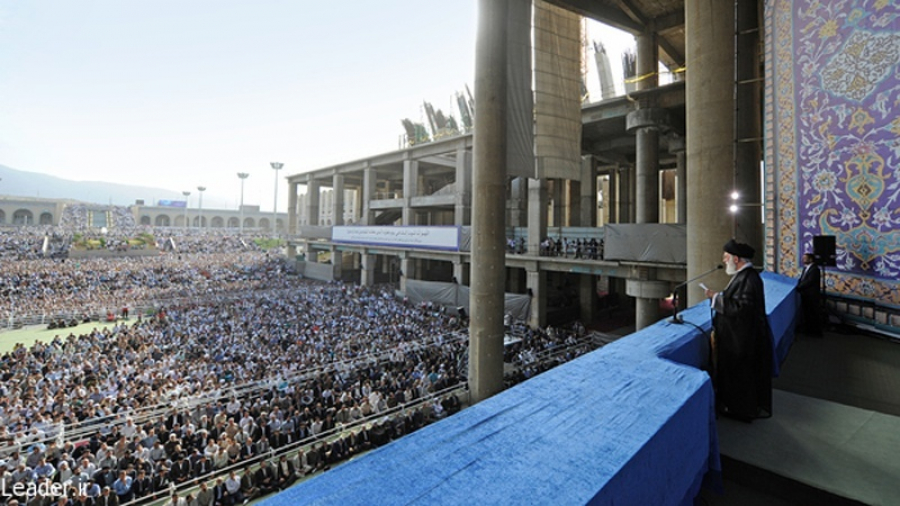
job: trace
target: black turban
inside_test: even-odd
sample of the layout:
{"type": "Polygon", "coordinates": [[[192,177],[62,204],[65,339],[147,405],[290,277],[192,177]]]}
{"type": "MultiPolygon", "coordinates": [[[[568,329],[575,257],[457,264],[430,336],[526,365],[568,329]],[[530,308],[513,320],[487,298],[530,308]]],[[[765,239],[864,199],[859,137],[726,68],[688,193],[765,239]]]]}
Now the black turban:
{"type": "Polygon", "coordinates": [[[723,247],[724,251],[733,255],[746,259],[752,259],[755,253],[755,249],[746,244],[737,242],[733,239],[731,239],[723,247]]]}

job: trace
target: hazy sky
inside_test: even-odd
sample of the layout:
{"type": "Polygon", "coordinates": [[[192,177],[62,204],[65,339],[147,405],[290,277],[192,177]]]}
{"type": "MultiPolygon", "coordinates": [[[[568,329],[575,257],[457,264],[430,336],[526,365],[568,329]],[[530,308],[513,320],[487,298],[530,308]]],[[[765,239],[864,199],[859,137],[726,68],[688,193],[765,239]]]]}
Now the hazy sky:
{"type": "MultiPolygon", "coordinates": [[[[241,192],[236,172],[249,172],[244,201],[271,210],[275,180],[269,161],[284,162],[280,176],[278,209],[286,209],[286,176],[397,149],[403,132],[401,118],[424,122],[423,100],[459,118],[452,102],[454,93],[473,83],[476,16],[476,0],[408,0],[321,2],[294,0],[33,0],[0,0],[0,165],[77,180],[96,180],[152,186],[177,191],[208,187],[204,201],[234,208],[241,192]]],[[[630,44],[630,38],[615,40],[603,34],[617,70],[617,44],[630,44]]]]}

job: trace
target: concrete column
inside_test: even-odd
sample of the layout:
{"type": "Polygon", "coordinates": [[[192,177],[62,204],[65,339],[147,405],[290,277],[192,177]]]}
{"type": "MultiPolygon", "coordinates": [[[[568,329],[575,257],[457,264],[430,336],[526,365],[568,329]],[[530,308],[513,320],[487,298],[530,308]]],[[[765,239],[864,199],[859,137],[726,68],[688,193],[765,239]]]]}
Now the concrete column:
{"type": "Polygon", "coordinates": [[[534,179],[528,178],[528,200],[527,207],[528,219],[527,223],[528,231],[528,235],[526,244],[528,255],[538,256],[540,251],[540,242],[547,236],[547,224],[548,220],[547,211],[547,181],[543,179],[534,179]]]}
{"type": "Polygon", "coordinates": [[[508,267],[506,276],[507,280],[508,290],[511,293],[522,293],[524,290],[521,274],[521,269],[512,267],[508,267]]]}
{"type": "Polygon", "coordinates": [[[676,159],[676,205],[677,223],[682,224],[686,224],[687,220],[687,176],[686,178],[687,167],[685,145],[685,140],[682,136],[673,136],[669,140],[669,152],[675,155],[676,159]]]}
{"type": "Polygon", "coordinates": [[[619,206],[617,214],[618,218],[617,223],[633,223],[633,201],[632,196],[633,184],[633,179],[632,174],[633,168],[629,166],[624,166],[619,168],[617,172],[619,181],[617,191],[619,206]]]}
{"type": "Polygon", "coordinates": [[[533,328],[545,327],[547,319],[546,315],[547,309],[546,297],[543,293],[547,282],[547,276],[545,271],[537,270],[527,270],[526,275],[526,285],[531,297],[531,304],[528,325],[533,328]]]}
{"type": "Polygon", "coordinates": [[[565,199],[566,219],[564,222],[566,226],[577,227],[583,226],[581,220],[581,182],[576,180],[568,180],[566,183],[565,199]]]}
{"type": "Polygon", "coordinates": [[[331,246],[330,249],[331,262],[333,267],[333,275],[335,280],[339,280],[342,278],[343,262],[343,256],[342,252],[338,250],[335,246],[331,246]]]}
{"type": "Polygon", "coordinates": [[[595,227],[597,220],[597,176],[595,170],[595,159],[591,156],[586,156],[582,158],[580,183],[580,208],[579,212],[580,216],[580,225],[587,227],[595,227]]]}
{"type": "MultiPolygon", "coordinates": [[[[635,297],[636,302],[635,313],[635,319],[636,331],[654,323],[659,320],[659,300],[669,295],[669,283],[652,279],[656,275],[648,272],[639,276],[639,279],[626,279],[626,293],[628,296],[635,297]]],[[[650,270],[643,267],[641,270],[650,270]]]]}
{"type": "Polygon", "coordinates": [[[607,223],[617,223],[619,214],[619,194],[617,190],[617,186],[619,183],[618,171],[614,170],[608,171],[608,191],[603,195],[604,201],[608,202],[605,207],[608,210],[607,223]]]}
{"type": "Polygon", "coordinates": [[[507,160],[507,21],[509,17],[509,2],[505,0],[479,0],[475,63],[475,102],[478,106],[478,113],[475,117],[473,148],[474,152],[470,306],[469,383],[472,403],[478,403],[503,390],[503,326],[505,258],[505,216],[507,160]]]}
{"type": "Polygon", "coordinates": [[[659,63],[658,52],[658,37],[656,32],[649,31],[641,34],[636,37],[637,49],[636,73],[640,80],[636,83],[636,90],[642,90],[652,89],[658,87],[658,67],[659,63]]]}
{"type": "Polygon", "coordinates": [[[510,204],[509,227],[523,227],[527,225],[528,180],[526,177],[516,177],[511,180],[510,185],[510,204]]]}
{"type": "Polygon", "coordinates": [[[547,225],[553,228],[566,226],[563,218],[564,212],[564,206],[563,202],[564,198],[564,194],[563,190],[564,180],[560,179],[554,179],[551,181],[552,201],[553,205],[552,222],[547,225]]]}
{"type": "Polygon", "coordinates": [[[336,226],[343,225],[344,223],[344,175],[335,174],[332,179],[333,179],[332,218],[332,224],[336,226]]]}
{"type": "MultiPolygon", "coordinates": [[[[287,231],[290,238],[295,239],[297,235],[298,214],[297,209],[297,198],[298,184],[294,182],[289,182],[288,199],[288,214],[287,231]]],[[[292,261],[296,258],[296,247],[293,242],[288,242],[287,252],[288,258],[292,261]]]]}
{"type": "Polygon", "coordinates": [[[736,134],[738,141],[734,146],[734,188],[739,194],[739,208],[734,217],[734,228],[733,237],[752,246],[757,253],[753,260],[755,265],[762,266],[765,258],[765,253],[760,165],[762,153],[762,128],[761,111],[762,83],[753,79],[760,77],[759,72],[760,63],[758,55],[759,31],[755,30],[759,25],[756,1],[743,0],[738,2],[738,26],[740,34],[737,40],[737,76],[740,83],[737,87],[736,134]]]}
{"type": "Polygon", "coordinates": [[[464,148],[458,148],[456,158],[456,194],[454,218],[454,224],[457,226],[471,226],[472,187],[472,153],[464,148]]]}
{"type": "Polygon", "coordinates": [[[320,185],[319,181],[312,180],[307,183],[306,207],[307,206],[306,213],[308,217],[308,224],[314,226],[319,224],[320,208],[320,185]]]}
{"type": "Polygon", "coordinates": [[[636,160],[636,211],[635,222],[640,223],[659,223],[659,172],[658,157],[659,131],[655,128],[642,128],[637,131],[636,160]]]}
{"type": "Polygon", "coordinates": [[[470,279],[470,273],[469,264],[465,262],[461,258],[453,262],[453,275],[456,279],[458,284],[464,285],[468,286],[470,279]]]}
{"type": "MultiPolygon", "coordinates": [[[[626,124],[628,130],[636,132],[636,182],[635,223],[659,223],[659,131],[661,126],[666,124],[666,110],[651,107],[639,109],[627,115],[626,124]]],[[[636,331],[655,322],[658,318],[659,301],[638,296],[636,303],[636,331]]],[[[642,289],[639,293],[647,293],[642,289]]]]}
{"type": "Polygon", "coordinates": [[[626,126],[628,130],[636,132],[636,210],[635,223],[659,223],[659,141],[660,129],[668,124],[667,112],[663,109],[657,108],[642,108],[628,114],[626,118],[626,126]]]}
{"type": "Polygon", "coordinates": [[[362,286],[372,286],[375,282],[375,271],[377,263],[377,259],[376,255],[366,253],[362,253],[360,261],[361,272],[360,281],[362,286]]]}
{"type": "MultiPolygon", "coordinates": [[[[734,124],[734,7],[733,3],[685,0],[686,67],[690,69],[690,76],[686,81],[686,140],[687,178],[695,183],[687,186],[687,278],[694,277],[714,267],[721,262],[722,246],[732,236],[732,216],[728,213],[729,191],[733,183],[733,171],[730,162],[733,158],[734,124]]],[[[703,292],[696,283],[691,283],[687,289],[688,306],[704,300],[703,292]]],[[[725,273],[721,273],[706,279],[705,284],[713,288],[723,288],[727,281],[725,273]]]]}
{"type": "Polygon", "coordinates": [[[416,268],[415,270],[416,263],[415,259],[405,256],[401,256],[400,265],[400,270],[402,273],[400,276],[400,291],[406,294],[406,283],[408,279],[416,279],[416,268]]]}
{"type": "Polygon", "coordinates": [[[374,198],[377,179],[377,172],[373,167],[369,166],[363,170],[363,186],[362,190],[363,200],[361,222],[364,225],[374,225],[374,211],[371,210],[370,205],[371,200],[374,198]]]}
{"type": "Polygon", "coordinates": [[[588,274],[581,274],[579,277],[579,299],[580,319],[587,327],[593,320],[593,314],[594,300],[596,296],[595,285],[595,276],[588,274]]]}
{"type": "Polygon", "coordinates": [[[403,197],[402,220],[402,225],[416,225],[414,209],[411,207],[412,199],[418,195],[418,161],[414,160],[405,160],[403,167],[403,197]]]}
{"type": "Polygon", "coordinates": [[[294,237],[297,233],[298,213],[297,205],[298,197],[297,199],[298,188],[298,184],[294,182],[289,182],[288,203],[288,234],[294,237]]]}

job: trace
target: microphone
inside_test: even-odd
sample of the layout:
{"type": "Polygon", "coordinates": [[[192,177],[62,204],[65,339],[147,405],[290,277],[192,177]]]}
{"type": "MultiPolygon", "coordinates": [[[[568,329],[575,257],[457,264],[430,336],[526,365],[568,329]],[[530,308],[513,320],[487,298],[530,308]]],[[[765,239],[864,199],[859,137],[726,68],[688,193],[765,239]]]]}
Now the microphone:
{"type": "Polygon", "coordinates": [[[714,268],[707,271],[675,286],[672,292],[673,300],[673,314],[670,321],[673,323],[683,323],[683,319],[678,316],[678,291],[685,286],[724,268],[724,265],[720,264],[714,268]]]}

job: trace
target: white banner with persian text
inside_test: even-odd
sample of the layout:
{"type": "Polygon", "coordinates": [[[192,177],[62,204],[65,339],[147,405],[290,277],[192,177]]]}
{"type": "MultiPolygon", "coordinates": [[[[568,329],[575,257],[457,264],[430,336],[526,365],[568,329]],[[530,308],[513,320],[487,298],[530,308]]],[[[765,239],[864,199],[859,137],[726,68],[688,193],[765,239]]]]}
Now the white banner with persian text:
{"type": "Polygon", "coordinates": [[[459,232],[458,227],[426,226],[334,226],[332,234],[332,242],[336,243],[359,244],[365,245],[455,251],[459,251],[459,232]]]}

